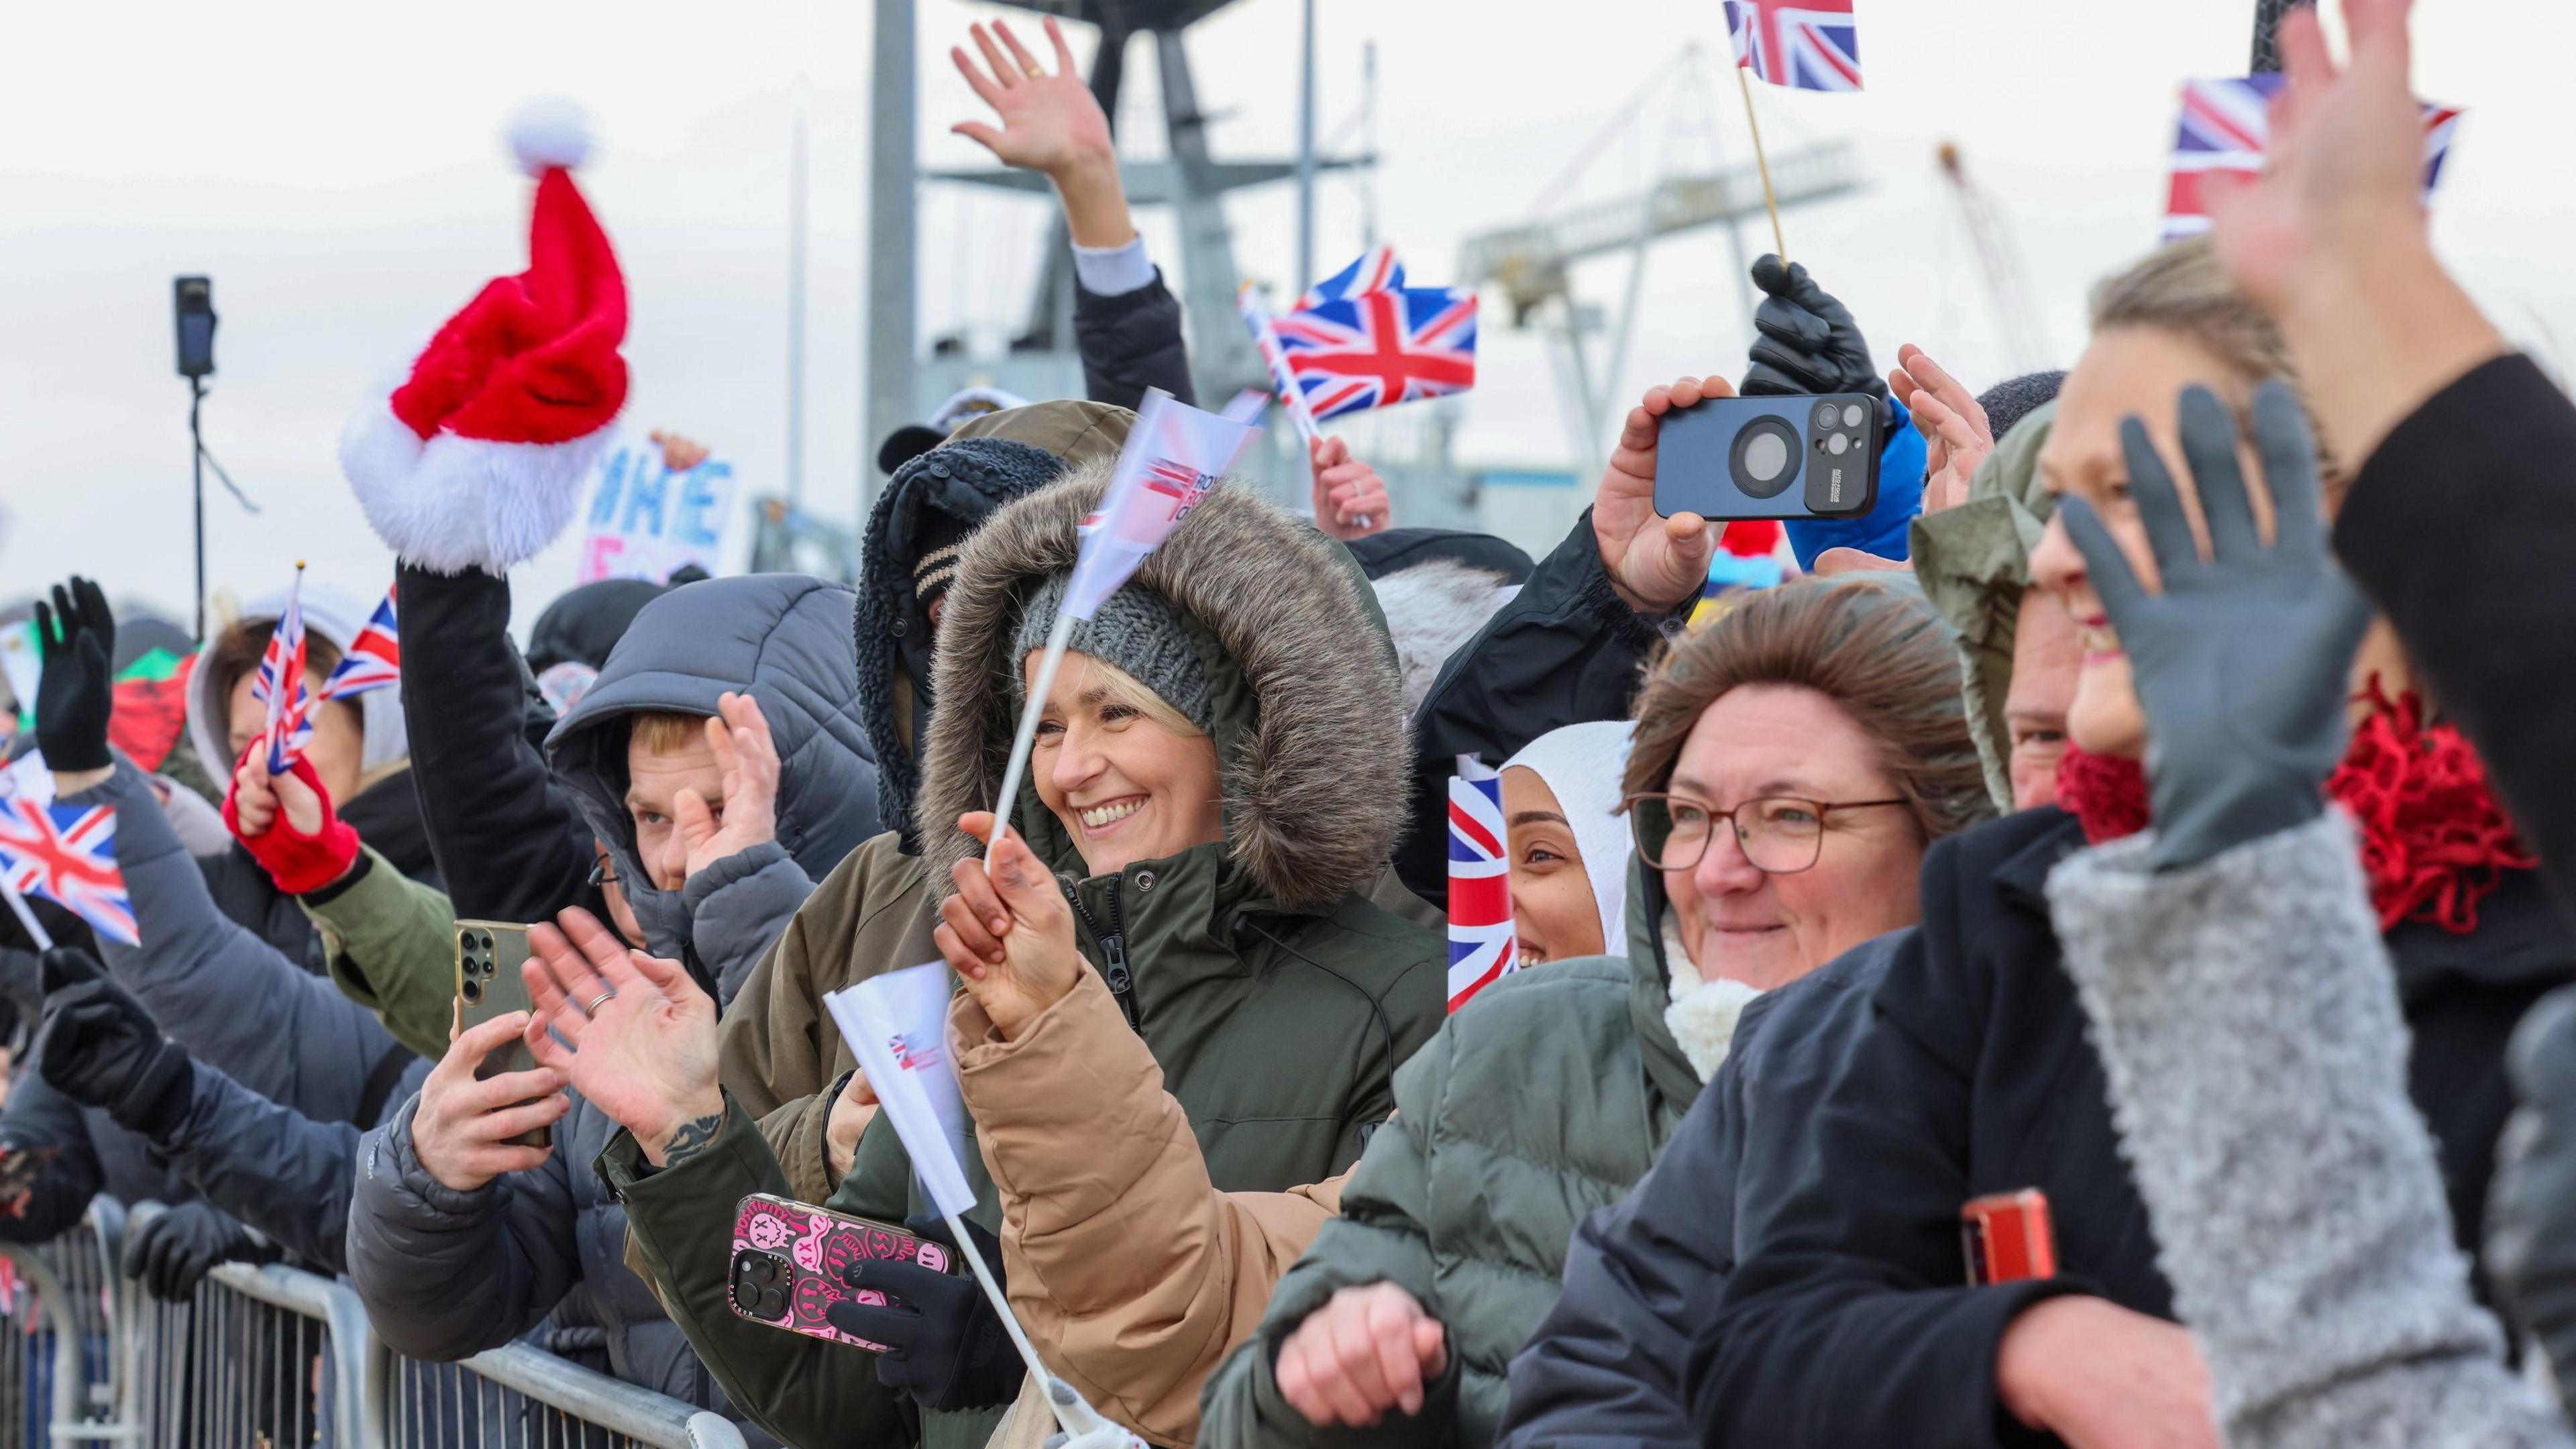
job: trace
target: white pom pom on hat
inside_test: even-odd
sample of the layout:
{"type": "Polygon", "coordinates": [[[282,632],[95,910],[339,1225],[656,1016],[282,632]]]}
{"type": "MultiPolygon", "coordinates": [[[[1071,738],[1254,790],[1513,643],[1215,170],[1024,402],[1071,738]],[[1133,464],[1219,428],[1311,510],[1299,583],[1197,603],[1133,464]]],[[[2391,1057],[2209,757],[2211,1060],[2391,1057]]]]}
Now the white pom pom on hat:
{"type": "Polygon", "coordinates": [[[507,133],[511,155],[529,176],[539,176],[551,168],[577,170],[588,158],[592,144],[587,115],[581,106],[567,97],[537,97],[523,104],[511,119],[507,133]]]}

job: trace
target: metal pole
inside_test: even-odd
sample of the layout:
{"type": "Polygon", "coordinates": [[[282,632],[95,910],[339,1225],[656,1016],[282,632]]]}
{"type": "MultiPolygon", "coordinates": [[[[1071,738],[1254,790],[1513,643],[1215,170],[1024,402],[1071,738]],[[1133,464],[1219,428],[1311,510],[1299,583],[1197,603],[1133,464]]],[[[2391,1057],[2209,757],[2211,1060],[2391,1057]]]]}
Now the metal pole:
{"type": "Polygon", "coordinates": [[[784,493],[791,507],[801,507],[804,484],[808,213],[808,122],[805,77],[798,75],[791,152],[791,184],[789,236],[789,300],[787,324],[787,428],[784,493]]]}
{"type": "Polygon", "coordinates": [[[1362,55],[1363,87],[1363,150],[1368,165],[1362,180],[1362,242],[1364,249],[1378,244],[1375,179],[1378,152],[1376,120],[1377,76],[1377,56],[1373,37],[1364,43],[1362,55]]]}
{"type": "Polygon", "coordinates": [[[190,377],[191,405],[189,422],[192,447],[192,479],[194,526],[195,602],[195,639],[201,645],[206,641],[205,612],[206,592],[203,476],[204,456],[200,427],[200,407],[203,395],[202,379],[190,377]]]}
{"type": "Polygon", "coordinates": [[[2295,4],[2312,3],[2312,0],[2256,0],[2256,14],[2252,47],[2250,72],[2256,74],[2276,72],[2280,69],[2277,35],[2280,21],[2295,4]]]}
{"type": "Polygon", "coordinates": [[[1315,0],[1303,0],[1302,17],[1300,135],[1297,168],[1298,198],[1298,240],[1296,290],[1300,293],[1316,281],[1314,262],[1316,151],[1316,55],[1315,0]]]}
{"type": "Polygon", "coordinates": [[[876,0],[873,34],[872,89],[874,108],[870,129],[866,373],[863,415],[867,430],[861,441],[860,516],[864,518],[878,486],[873,467],[878,441],[914,416],[917,153],[915,50],[916,0],[876,0]]]}

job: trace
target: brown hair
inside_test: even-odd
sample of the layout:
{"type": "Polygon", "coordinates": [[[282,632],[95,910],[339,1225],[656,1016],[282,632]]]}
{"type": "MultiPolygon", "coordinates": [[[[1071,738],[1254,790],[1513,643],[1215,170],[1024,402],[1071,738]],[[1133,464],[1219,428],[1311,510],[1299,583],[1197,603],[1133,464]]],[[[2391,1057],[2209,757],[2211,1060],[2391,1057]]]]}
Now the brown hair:
{"type": "MultiPolygon", "coordinates": [[[[220,712],[243,677],[257,670],[278,621],[273,617],[239,619],[218,632],[204,664],[215,686],[212,699],[220,712]]],[[[306,635],[307,670],[327,676],[339,663],[342,651],[330,641],[308,628],[306,635]]]]}
{"type": "Polygon", "coordinates": [[[1984,771],[1966,721],[1957,652],[1931,609],[1919,599],[1873,580],[1803,580],[1751,596],[1703,629],[1668,645],[1652,665],[1636,708],[1636,727],[1622,788],[1624,796],[1665,790],[1686,739],[1704,711],[1725,693],[1745,685],[1777,685],[1815,690],[1849,715],[1876,744],[1879,765],[1907,801],[1924,839],[1937,839],[1993,816],[1984,771]]]}
{"type": "MultiPolygon", "coordinates": [[[[2172,333],[2207,351],[2251,384],[2278,379],[2296,391],[2314,429],[2314,418],[2286,339],[2269,316],[2239,293],[2218,260],[2209,237],[2201,236],[2169,244],[2098,285],[2092,297],[2092,329],[2135,327],[2172,333]]],[[[2320,442],[2320,470],[2330,493],[2339,493],[2340,473],[2320,442]]]]}
{"type": "Polygon", "coordinates": [[[705,722],[710,716],[674,711],[643,711],[630,716],[630,744],[650,754],[670,754],[684,751],[705,738],[705,722]]]}

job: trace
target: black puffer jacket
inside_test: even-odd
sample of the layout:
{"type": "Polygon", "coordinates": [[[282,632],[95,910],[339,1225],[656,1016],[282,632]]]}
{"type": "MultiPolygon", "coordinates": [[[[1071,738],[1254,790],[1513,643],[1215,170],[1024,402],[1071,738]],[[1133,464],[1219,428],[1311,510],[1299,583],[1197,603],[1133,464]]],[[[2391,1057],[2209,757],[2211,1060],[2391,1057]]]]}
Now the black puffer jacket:
{"type": "MultiPolygon", "coordinates": [[[[2056,1442],[2020,1429],[1998,1406],[1994,1360],[2003,1331],[2023,1308],[2052,1293],[2089,1292],[2142,1313],[2171,1318],[2171,1298],[2147,1215],[2119,1152],[2102,1069],[2049,920],[2043,889],[2048,870],[2083,843],[2077,822],[2059,810],[2023,812],[1934,845],[1923,868],[1923,925],[1894,958],[1861,1031],[1815,1111],[1793,1120],[1751,1123],[1738,1180],[1771,1185],[1736,1194],[1739,1262],[1715,1310],[1697,1323],[1684,1392],[1705,1443],[1747,1446],[1973,1446],[2056,1442]],[[2050,1198],[2061,1273],[2052,1281],[1966,1288],[1958,1209],[1974,1196],[2037,1187],[2050,1198]]],[[[2479,930],[2467,937],[2407,924],[2387,937],[2414,1046],[2410,1088],[2435,1133],[2462,1247],[2475,1253],[2495,1143],[2508,1106],[2503,1048],[2524,1009],[2576,973],[2576,939],[2552,912],[2534,875],[2514,872],[2481,906],[2479,930]]],[[[1724,1189],[1667,1179],[1660,1190],[1724,1189]]]]}
{"type": "Polygon", "coordinates": [[[1076,286],[1075,338],[1085,375],[1086,396],[1090,401],[1133,410],[1149,388],[1160,388],[1184,403],[1195,403],[1182,324],[1182,309],[1157,268],[1154,280],[1144,288],[1105,297],[1076,286]]]}

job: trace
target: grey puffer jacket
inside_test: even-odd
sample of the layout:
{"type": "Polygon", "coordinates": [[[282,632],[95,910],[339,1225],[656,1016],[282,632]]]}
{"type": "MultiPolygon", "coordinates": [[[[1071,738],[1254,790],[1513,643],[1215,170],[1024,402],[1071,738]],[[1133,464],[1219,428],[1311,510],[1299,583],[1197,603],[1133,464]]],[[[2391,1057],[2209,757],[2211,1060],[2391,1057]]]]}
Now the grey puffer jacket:
{"type": "Polygon", "coordinates": [[[2409,1037],[2348,821],[2331,811],[2309,824],[2239,847],[2191,869],[2158,874],[2148,867],[2151,835],[2115,842],[2072,856],[2049,876],[2050,911],[2105,1069],[2121,1146],[2147,1208],[2178,1317],[2192,1329],[2209,1367],[2218,1424],[2232,1449],[2576,1445],[2544,1396],[2505,1367],[2499,1326],[2471,1297],[2468,1261],[2454,1241],[2435,1145],[2408,1091],[2409,1037]]]}
{"type": "MultiPolygon", "coordinates": [[[[728,1000],[824,874],[876,827],[873,762],[855,720],[850,590],[802,575],[759,575],[695,582],[656,599],[639,614],[589,693],[554,729],[547,746],[552,766],[596,834],[608,844],[652,953],[684,961],[718,1000],[728,1000]],[[776,840],[704,869],[678,892],[655,891],[635,864],[633,827],[624,809],[626,717],[649,709],[714,714],[719,693],[747,689],[761,705],[782,761],[776,840]]],[[[362,1145],[349,1229],[348,1272],[381,1335],[399,1351],[422,1359],[458,1359],[514,1340],[552,1314],[556,1327],[601,1329],[610,1371],[620,1378],[729,1413],[721,1394],[644,1282],[625,1267],[626,1216],[604,1190],[592,1166],[618,1125],[576,1094],[545,1166],[460,1194],[431,1178],[413,1154],[410,1125],[416,1099],[362,1145]]]]}
{"type": "Polygon", "coordinates": [[[1658,881],[1632,870],[1628,955],[1563,961],[1507,976],[1458,1013],[1396,1074],[1397,1117],[1376,1133],[1343,1191],[1340,1210],[1280,1282],[1260,1325],[1207,1382],[1199,1443],[1212,1449],[1310,1445],[1489,1445],[1504,1413],[1508,1362],[1558,1297],[1566,1243],[1585,1214],[1616,1202],[1653,1163],[1700,1092],[1702,1083],[1664,1021],[1670,998],[1661,929],[1665,906],[1658,881]],[[1415,1416],[1392,1416],[1374,1429],[1317,1430],[1281,1396],[1273,1367],[1282,1340],[1340,1289],[1382,1281],[1401,1286],[1446,1326],[1450,1363],[1415,1416]]]}

